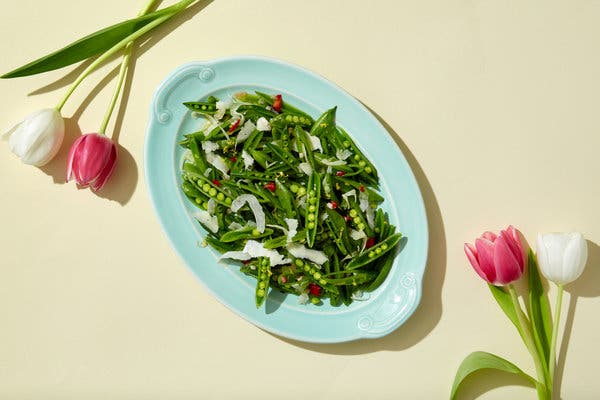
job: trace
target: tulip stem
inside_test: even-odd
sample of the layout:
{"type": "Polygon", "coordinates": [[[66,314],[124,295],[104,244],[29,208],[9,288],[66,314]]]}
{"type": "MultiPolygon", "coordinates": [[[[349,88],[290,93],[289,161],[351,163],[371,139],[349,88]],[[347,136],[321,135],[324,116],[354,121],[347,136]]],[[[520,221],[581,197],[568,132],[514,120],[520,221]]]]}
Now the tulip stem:
{"type": "MultiPolygon", "coordinates": [[[[155,19],[151,22],[126,37],[112,47],[97,58],[80,74],[69,88],[65,95],[55,108],[60,112],[68,99],[85,78],[96,69],[105,61],[132,42],[155,28],[171,18],[197,0],[182,0],[170,7],[173,11],[155,19]]],[[[144,9],[145,10],[150,9],[156,0],[151,0],[144,9]]]]}
{"type": "Polygon", "coordinates": [[[133,42],[129,42],[125,48],[123,58],[121,63],[117,85],[115,89],[108,108],[106,112],[103,120],[98,131],[98,133],[105,135],[105,132],[109,121],[119,96],[128,70],[129,64],[131,57],[133,42]]]}
{"type": "Polygon", "coordinates": [[[549,362],[550,390],[551,396],[553,392],[554,376],[556,363],[556,344],[557,340],[559,323],[561,314],[562,301],[563,295],[563,285],[557,284],[558,289],[556,302],[554,323],[553,327],[550,347],[549,362]]]}
{"type": "MultiPolygon", "coordinates": [[[[134,41],[130,41],[126,46],[120,68],[117,84],[110,103],[104,118],[99,129],[98,133],[105,135],[105,131],[121,91],[129,66],[134,41]]],[[[160,0],[150,0],[139,13],[138,17],[142,16],[151,11],[160,0]]]]}
{"type": "Polygon", "coordinates": [[[548,399],[549,390],[544,367],[543,366],[532,336],[530,324],[520,305],[516,291],[513,285],[509,283],[508,287],[509,293],[523,334],[523,340],[533,359],[535,366],[539,385],[537,385],[538,397],[540,399],[548,399]]]}

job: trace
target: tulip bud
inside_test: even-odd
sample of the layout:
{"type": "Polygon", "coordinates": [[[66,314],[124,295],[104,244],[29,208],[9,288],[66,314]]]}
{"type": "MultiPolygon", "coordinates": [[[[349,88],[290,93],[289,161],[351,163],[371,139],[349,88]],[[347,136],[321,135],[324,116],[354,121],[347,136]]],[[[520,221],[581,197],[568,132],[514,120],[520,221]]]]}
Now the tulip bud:
{"type": "Polygon", "coordinates": [[[80,136],[72,146],[69,153],[67,169],[67,181],[74,178],[79,186],[85,187],[90,186],[94,192],[101,189],[110,177],[116,164],[117,156],[117,148],[114,142],[104,135],[93,133],[80,136]]]}
{"type": "Polygon", "coordinates": [[[505,230],[501,231],[499,235],[490,232],[486,232],[479,238],[475,242],[475,246],[465,243],[464,250],[468,259],[479,276],[489,283],[498,286],[506,285],[519,279],[522,275],[524,271],[525,261],[525,255],[518,231],[514,227],[510,226],[505,230]]]}
{"type": "Polygon", "coordinates": [[[37,166],[43,166],[53,158],[60,148],[64,137],[64,120],[57,109],[52,108],[50,109],[42,109],[27,116],[24,120],[2,136],[3,139],[8,139],[10,149],[16,155],[26,164],[37,166]]]}
{"type": "Polygon", "coordinates": [[[537,257],[541,273],[549,280],[560,285],[565,285],[577,279],[583,272],[587,259],[587,243],[581,234],[577,232],[570,233],[557,233],[539,234],[537,240],[537,257]]]}

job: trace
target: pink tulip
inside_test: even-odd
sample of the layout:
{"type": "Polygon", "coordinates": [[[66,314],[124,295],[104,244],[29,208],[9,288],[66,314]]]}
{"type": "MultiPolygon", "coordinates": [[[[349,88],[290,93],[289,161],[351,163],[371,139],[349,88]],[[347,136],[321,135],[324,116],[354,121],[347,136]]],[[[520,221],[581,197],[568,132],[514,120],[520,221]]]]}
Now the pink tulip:
{"type": "Polygon", "coordinates": [[[90,186],[93,191],[100,191],[111,175],[115,167],[117,159],[117,148],[114,142],[104,135],[93,133],[83,135],[77,139],[70,149],[68,158],[67,175],[67,182],[74,177],[78,185],[85,187],[90,186]]]}
{"type": "Polygon", "coordinates": [[[525,261],[525,254],[518,230],[511,225],[505,230],[501,231],[499,235],[490,232],[486,232],[479,238],[475,242],[475,246],[465,243],[464,249],[468,259],[478,275],[486,281],[496,286],[506,285],[519,279],[522,275],[524,271],[525,261]]]}

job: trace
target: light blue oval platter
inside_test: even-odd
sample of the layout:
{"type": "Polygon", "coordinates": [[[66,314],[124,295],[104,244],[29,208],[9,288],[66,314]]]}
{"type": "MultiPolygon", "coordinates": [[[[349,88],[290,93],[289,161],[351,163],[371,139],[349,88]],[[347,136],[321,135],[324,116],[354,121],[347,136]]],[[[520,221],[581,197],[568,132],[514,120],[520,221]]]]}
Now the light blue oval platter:
{"type": "Polygon", "coordinates": [[[239,56],[182,65],[170,74],[156,90],[151,107],[145,145],[145,175],[149,192],[161,225],[174,248],[204,286],[222,303],[240,316],[261,328],[280,336],[305,342],[326,343],[344,342],[364,338],[377,338],[389,334],[405,322],[418,306],[422,291],[422,282],[428,251],[428,233],[425,209],[419,188],[409,165],[389,133],[360,102],[331,82],[305,69],[277,60],[251,56],[239,56]],[[299,304],[296,297],[271,291],[263,307],[257,310],[254,300],[255,280],[240,273],[237,266],[218,260],[218,255],[213,249],[200,247],[205,233],[192,215],[194,208],[180,190],[180,169],[184,150],[178,144],[183,135],[198,130],[203,122],[194,118],[181,102],[201,100],[210,95],[223,98],[237,92],[255,90],[275,94],[280,93],[286,101],[308,112],[314,117],[337,105],[337,121],[351,136],[378,169],[381,182],[381,193],[385,198],[382,208],[389,213],[390,220],[406,238],[403,249],[396,258],[389,276],[380,288],[347,306],[332,307],[327,300],[320,306],[299,304]]]}

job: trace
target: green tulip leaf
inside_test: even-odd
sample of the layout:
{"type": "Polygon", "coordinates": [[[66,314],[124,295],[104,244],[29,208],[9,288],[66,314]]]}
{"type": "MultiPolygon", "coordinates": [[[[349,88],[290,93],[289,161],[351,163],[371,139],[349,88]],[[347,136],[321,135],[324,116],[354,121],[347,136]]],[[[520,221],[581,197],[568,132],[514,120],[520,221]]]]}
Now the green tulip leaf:
{"type": "Polygon", "coordinates": [[[475,372],[485,369],[493,369],[517,375],[524,378],[535,386],[538,384],[535,379],[510,362],[500,357],[490,353],[479,351],[470,354],[463,360],[458,369],[455,378],[451,391],[450,400],[455,400],[459,387],[466,377],[475,372]]]}
{"type": "Polygon", "coordinates": [[[530,248],[528,256],[529,292],[528,312],[532,324],[535,342],[538,349],[546,362],[547,366],[549,362],[550,343],[552,328],[552,319],[549,301],[543,287],[539,273],[536,258],[532,250],[530,248]]]}
{"type": "Polygon", "coordinates": [[[135,18],[124,21],[100,30],[76,41],[63,48],[20,67],[1,76],[0,78],[13,78],[33,75],[57,69],[73,64],[106,51],[125,38],[149,23],[158,18],[176,10],[176,5],[135,18]]]}
{"type": "Polygon", "coordinates": [[[497,302],[500,307],[517,329],[521,337],[524,339],[524,335],[515,309],[510,295],[503,287],[499,287],[489,284],[488,283],[489,288],[497,302]]]}

